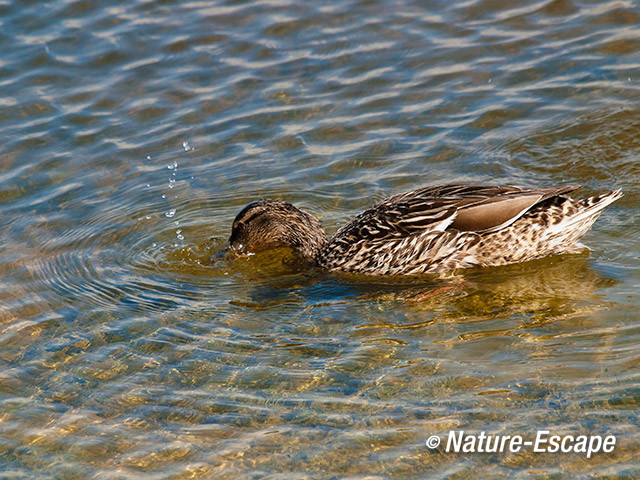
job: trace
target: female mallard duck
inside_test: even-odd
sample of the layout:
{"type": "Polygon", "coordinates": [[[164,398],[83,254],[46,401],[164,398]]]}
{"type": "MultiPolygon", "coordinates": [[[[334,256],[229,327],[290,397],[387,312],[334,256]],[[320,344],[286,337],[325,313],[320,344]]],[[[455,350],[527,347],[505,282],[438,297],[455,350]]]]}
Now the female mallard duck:
{"type": "Polygon", "coordinates": [[[580,187],[575,185],[541,189],[468,185],[444,185],[424,188],[392,196],[363,212],[327,239],[324,230],[316,218],[286,202],[277,200],[261,200],[250,203],[238,214],[233,223],[229,244],[234,252],[244,254],[277,247],[289,247],[303,258],[326,270],[375,275],[392,275],[434,273],[469,267],[494,266],[526,261],[553,254],[576,253],[586,248],[578,242],[595,221],[605,207],[622,196],[620,190],[581,200],[574,200],[564,195],[580,187]]]}

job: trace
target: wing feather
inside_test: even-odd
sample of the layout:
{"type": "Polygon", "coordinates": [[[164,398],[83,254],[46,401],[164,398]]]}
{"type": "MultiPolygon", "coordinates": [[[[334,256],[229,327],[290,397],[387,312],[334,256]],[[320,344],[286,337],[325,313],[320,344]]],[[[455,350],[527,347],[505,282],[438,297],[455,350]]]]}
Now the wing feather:
{"type": "Polygon", "coordinates": [[[479,233],[499,230],[511,224],[536,204],[548,198],[566,193],[580,187],[575,185],[543,189],[531,189],[508,186],[491,186],[452,184],[424,188],[392,196],[375,205],[358,216],[338,231],[333,237],[349,237],[360,240],[382,241],[386,238],[397,238],[432,231],[454,230],[479,233]]]}

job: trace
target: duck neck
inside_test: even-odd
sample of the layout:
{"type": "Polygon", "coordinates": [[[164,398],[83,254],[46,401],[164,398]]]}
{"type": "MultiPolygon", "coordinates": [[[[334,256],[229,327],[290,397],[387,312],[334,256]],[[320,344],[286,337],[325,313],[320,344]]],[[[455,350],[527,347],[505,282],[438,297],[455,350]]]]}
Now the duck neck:
{"type": "Polygon", "coordinates": [[[304,212],[306,221],[290,225],[290,233],[287,240],[287,244],[299,255],[306,260],[315,263],[317,257],[328,241],[325,232],[320,223],[316,218],[304,212]]]}

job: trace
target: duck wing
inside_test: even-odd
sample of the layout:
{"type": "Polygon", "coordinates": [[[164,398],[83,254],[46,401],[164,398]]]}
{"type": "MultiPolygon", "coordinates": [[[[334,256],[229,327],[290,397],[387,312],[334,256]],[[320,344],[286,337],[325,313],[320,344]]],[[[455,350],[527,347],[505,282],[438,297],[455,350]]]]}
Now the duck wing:
{"type": "Polygon", "coordinates": [[[375,205],[358,216],[338,231],[333,238],[349,237],[356,241],[362,240],[379,241],[413,235],[419,233],[450,231],[485,233],[499,230],[506,227],[519,218],[533,206],[547,199],[576,190],[580,186],[574,185],[541,189],[534,189],[506,186],[489,186],[455,184],[424,188],[392,196],[375,205]]]}
{"type": "Polygon", "coordinates": [[[450,226],[450,229],[466,232],[486,233],[496,231],[509,226],[534,206],[550,198],[562,195],[578,189],[580,185],[567,185],[567,186],[538,189],[529,189],[514,187],[488,187],[474,186],[469,193],[457,194],[463,197],[459,203],[456,217],[450,226]],[[473,188],[477,189],[474,193],[473,188]]]}

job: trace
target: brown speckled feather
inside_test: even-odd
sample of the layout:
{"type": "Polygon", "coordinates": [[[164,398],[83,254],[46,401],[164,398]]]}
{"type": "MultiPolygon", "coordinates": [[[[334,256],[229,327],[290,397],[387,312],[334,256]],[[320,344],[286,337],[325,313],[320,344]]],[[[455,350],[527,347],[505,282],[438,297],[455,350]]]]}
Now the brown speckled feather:
{"type": "Polygon", "coordinates": [[[538,258],[549,254],[575,251],[577,242],[593,223],[604,207],[621,196],[619,191],[580,201],[576,201],[562,196],[580,187],[574,185],[543,189],[535,189],[470,185],[446,185],[425,188],[393,196],[371,207],[339,230],[322,249],[316,258],[318,265],[327,269],[376,275],[387,274],[417,274],[477,266],[499,265],[538,258]]]}

